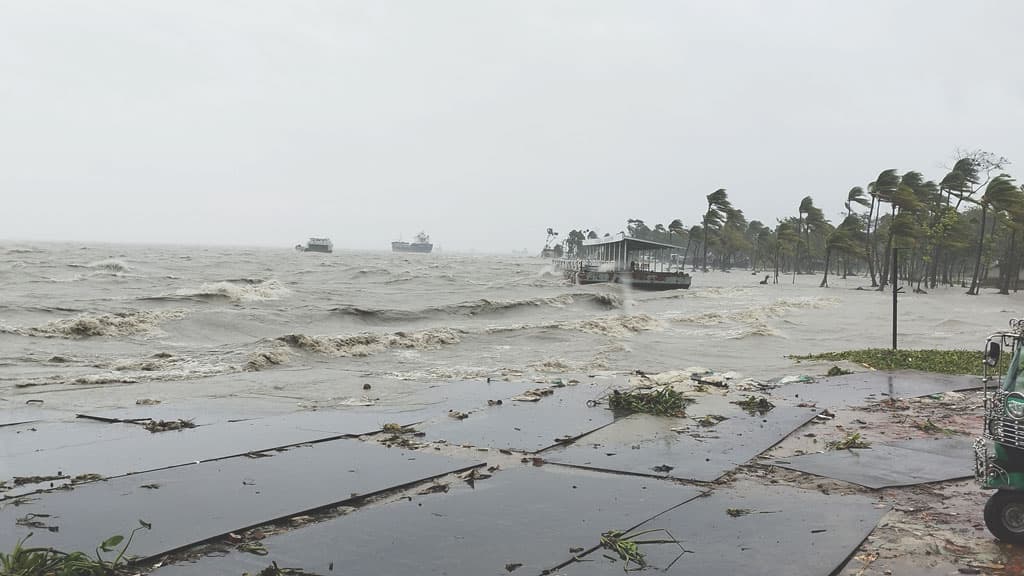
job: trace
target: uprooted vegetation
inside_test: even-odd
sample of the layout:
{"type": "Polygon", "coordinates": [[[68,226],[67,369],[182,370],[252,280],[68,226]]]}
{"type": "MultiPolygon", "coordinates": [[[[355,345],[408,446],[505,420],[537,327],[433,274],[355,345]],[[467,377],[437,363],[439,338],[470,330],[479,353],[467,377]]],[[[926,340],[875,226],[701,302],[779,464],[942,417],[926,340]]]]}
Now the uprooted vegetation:
{"type": "Polygon", "coordinates": [[[766,414],[776,406],[765,397],[749,395],[742,400],[734,401],[730,403],[740,406],[747,412],[751,414],[766,414]]]}
{"type": "Polygon", "coordinates": [[[603,556],[611,561],[620,560],[624,562],[623,570],[627,572],[644,570],[647,566],[646,556],[640,549],[640,545],[669,544],[675,544],[680,551],[678,556],[664,570],[670,569],[672,565],[688,551],[683,547],[681,542],[665,529],[651,529],[633,533],[612,530],[602,533],[600,541],[600,546],[615,553],[617,557],[606,554],[603,556]],[[656,533],[663,533],[666,538],[640,540],[639,537],[656,533]]]}
{"type": "Polygon", "coordinates": [[[195,428],[196,424],[191,420],[180,419],[176,420],[152,420],[146,421],[143,425],[145,429],[152,433],[176,430],[195,428]]]}
{"type": "Polygon", "coordinates": [[[983,366],[981,352],[974,350],[936,350],[932,349],[920,350],[862,349],[805,355],[792,355],[791,359],[803,361],[851,361],[878,370],[910,369],[931,372],[951,374],[981,375],[983,366]]]}
{"type": "Polygon", "coordinates": [[[20,576],[115,576],[129,574],[127,551],[137,531],[151,529],[151,524],[139,519],[139,526],[130,533],[126,541],[123,535],[110,536],[96,548],[94,557],[79,551],[69,553],[46,547],[26,547],[25,543],[31,538],[32,532],[18,541],[10,553],[0,553],[0,569],[3,575],[20,576]],[[104,554],[117,553],[112,560],[104,559],[104,554]],[[123,541],[124,545],[118,548],[123,541]]]}
{"type": "MultiPolygon", "coordinates": [[[[319,576],[318,574],[310,572],[297,568],[279,567],[275,561],[265,568],[257,572],[255,576],[319,576]]],[[[247,571],[242,576],[251,576],[247,571]]]]}
{"type": "Polygon", "coordinates": [[[609,407],[613,410],[631,413],[643,413],[661,416],[685,417],[685,407],[694,401],[687,398],[680,392],[670,387],[665,387],[660,389],[636,390],[625,392],[615,390],[607,398],[609,407]]]}
{"type": "Polygon", "coordinates": [[[830,450],[838,450],[863,449],[870,448],[870,442],[864,440],[858,431],[853,433],[849,434],[843,439],[826,443],[826,448],[830,450]]]}
{"type": "Polygon", "coordinates": [[[412,439],[425,437],[425,433],[417,430],[412,426],[403,426],[397,423],[387,423],[382,427],[383,437],[378,441],[388,447],[397,447],[411,449],[416,449],[423,445],[419,442],[412,439]]]}

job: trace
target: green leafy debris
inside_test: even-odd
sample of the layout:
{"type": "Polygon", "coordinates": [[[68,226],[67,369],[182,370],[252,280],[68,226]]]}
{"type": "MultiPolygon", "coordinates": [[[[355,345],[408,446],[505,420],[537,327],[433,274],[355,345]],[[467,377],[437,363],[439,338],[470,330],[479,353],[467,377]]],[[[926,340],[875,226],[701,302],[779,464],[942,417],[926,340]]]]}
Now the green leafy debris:
{"type": "Polygon", "coordinates": [[[180,419],[176,420],[171,420],[167,421],[163,420],[151,420],[145,423],[144,428],[152,433],[176,430],[195,428],[196,426],[192,420],[180,419]]]}
{"type": "Polygon", "coordinates": [[[7,576],[113,576],[128,574],[126,553],[135,535],[139,530],[150,529],[151,525],[139,519],[140,526],[134,529],[126,539],[121,535],[114,535],[104,540],[95,550],[95,558],[79,551],[68,553],[50,548],[35,547],[31,548],[25,547],[25,542],[33,535],[30,533],[16,543],[11,553],[0,553],[0,574],[7,576]],[[103,559],[103,553],[117,552],[116,557],[112,560],[103,559]]]}
{"type": "Polygon", "coordinates": [[[671,416],[680,417],[685,416],[685,407],[692,402],[681,393],[669,387],[656,390],[638,390],[626,392],[615,391],[608,397],[609,407],[614,410],[631,413],[644,413],[661,416],[671,416]]]}
{"type": "MultiPolygon", "coordinates": [[[[652,529],[633,533],[612,530],[602,533],[600,543],[602,547],[615,553],[624,563],[623,568],[626,572],[642,570],[647,567],[645,555],[640,549],[640,545],[665,544],[675,544],[680,549],[680,553],[665,570],[669,569],[687,550],[682,546],[681,542],[665,529],[652,529]],[[639,537],[655,533],[663,533],[667,538],[639,540],[639,537]]],[[[613,556],[604,556],[615,561],[613,556]]]]}
{"type": "Polygon", "coordinates": [[[912,426],[921,431],[928,433],[940,433],[950,435],[958,434],[957,430],[942,427],[934,423],[930,418],[927,418],[923,421],[917,421],[913,422],[912,426]]]}
{"type": "Polygon", "coordinates": [[[849,374],[852,374],[852,371],[843,369],[837,366],[832,366],[825,375],[831,377],[849,374]]]}
{"type": "Polygon", "coordinates": [[[880,349],[862,349],[806,355],[792,355],[791,359],[803,361],[849,361],[861,364],[869,368],[881,370],[910,369],[931,372],[951,374],[982,375],[982,352],[974,350],[902,350],[880,349]]]}
{"type": "Polygon", "coordinates": [[[864,449],[870,447],[870,443],[862,438],[860,434],[855,432],[847,435],[843,440],[833,441],[826,443],[826,448],[833,450],[864,449]]]}
{"type": "Polygon", "coordinates": [[[727,417],[719,415],[713,414],[709,414],[697,420],[698,425],[702,427],[712,427],[723,421],[728,419],[727,417]]]}
{"type": "Polygon", "coordinates": [[[742,400],[730,402],[739,406],[749,413],[752,414],[764,414],[773,409],[776,406],[765,397],[760,397],[749,395],[742,400]]]}

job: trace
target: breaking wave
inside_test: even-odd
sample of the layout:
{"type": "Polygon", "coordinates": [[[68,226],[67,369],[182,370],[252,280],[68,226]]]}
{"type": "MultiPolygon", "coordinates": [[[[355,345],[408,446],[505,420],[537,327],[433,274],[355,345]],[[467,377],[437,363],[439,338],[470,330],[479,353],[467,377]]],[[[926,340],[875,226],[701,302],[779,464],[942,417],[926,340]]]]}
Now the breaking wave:
{"type": "Polygon", "coordinates": [[[728,323],[747,323],[751,324],[762,323],[769,319],[780,317],[793,310],[826,308],[838,304],[838,299],[809,297],[801,298],[780,299],[765,305],[752,306],[736,310],[716,312],[707,312],[695,315],[674,318],[675,322],[696,324],[706,326],[728,323]]]}
{"type": "Polygon", "coordinates": [[[751,325],[725,331],[722,336],[729,339],[740,339],[752,336],[781,336],[781,334],[772,329],[766,322],[757,322],[751,325]]]}
{"type": "Polygon", "coordinates": [[[69,264],[70,267],[77,268],[87,268],[118,274],[130,272],[133,269],[123,261],[116,259],[105,259],[107,260],[96,261],[85,265],[75,264],[69,264]]]}
{"type": "Polygon", "coordinates": [[[447,328],[437,328],[415,332],[398,332],[387,334],[366,333],[344,336],[309,336],[302,334],[290,334],[275,339],[289,347],[336,357],[364,357],[388,350],[398,349],[415,350],[431,350],[461,342],[461,335],[464,331],[447,328]]]}
{"type": "Polygon", "coordinates": [[[288,362],[290,355],[287,348],[279,347],[274,349],[258,351],[250,354],[245,366],[246,371],[260,371],[274,366],[283,364],[288,362]]]}
{"type": "Polygon", "coordinates": [[[73,318],[52,321],[42,326],[25,329],[10,330],[23,335],[46,337],[79,338],[98,336],[121,336],[141,334],[151,332],[160,324],[166,321],[181,319],[186,313],[180,310],[168,310],[164,311],[139,311],[97,315],[83,314],[73,318]]]}
{"type": "Polygon", "coordinates": [[[368,321],[397,322],[449,316],[471,317],[510,312],[521,309],[540,308],[567,308],[578,304],[604,310],[623,308],[623,300],[621,296],[611,293],[575,293],[556,296],[517,300],[503,300],[481,299],[454,304],[415,310],[376,309],[353,306],[332,307],[331,312],[368,321]]]}
{"type": "MultiPolygon", "coordinates": [[[[145,359],[119,360],[91,365],[106,371],[64,378],[58,375],[24,379],[20,379],[15,386],[21,388],[62,385],[76,385],[93,386],[131,384],[146,382],[179,381],[190,380],[240,372],[249,368],[235,364],[212,362],[166,354],[158,354],[145,359]]],[[[64,362],[69,361],[61,357],[53,357],[48,362],[64,362]]]]}
{"type": "Polygon", "coordinates": [[[252,302],[278,299],[288,295],[291,291],[275,279],[266,280],[247,278],[242,278],[203,284],[198,290],[191,291],[187,290],[179,291],[178,294],[143,298],[143,300],[184,300],[207,301],[252,302]]]}
{"type": "Polygon", "coordinates": [[[641,332],[658,329],[662,326],[657,319],[645,314],[625,315],[601,317],[583,320],[566,325],[560,325],[560,327],[596,334],[612,336],[627,336],[641,332]]]}

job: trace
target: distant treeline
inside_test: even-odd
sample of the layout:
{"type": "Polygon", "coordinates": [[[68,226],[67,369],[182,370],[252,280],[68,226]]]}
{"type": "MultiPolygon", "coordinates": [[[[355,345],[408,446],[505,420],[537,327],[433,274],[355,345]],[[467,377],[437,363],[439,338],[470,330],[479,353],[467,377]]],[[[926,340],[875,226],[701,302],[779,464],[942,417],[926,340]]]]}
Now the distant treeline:
{"type": "MultiPolygon", "coordinates": [[[[651,226],[639,219],[627,219],[626,235],[679,246],[682,260],[696,270],[744,268],[774,272],[776,282],[781,274],[822,273],[821,286],[828,286],[828,275],[862,275],[870,278],[871,286],[884,289],[891,279],[892,248],[897,248],[897,277],[919,291],[941,285],[962,286],[975,295],[983,284],[996,286],[1003,295],[1018,289],[1024,240],[1024,189],[1004,172],[1009,160],[978,149],[970,152],[958,151],[948,172],[938,181],[925,179],[921,172],[886,169],[864,187],[854,186],[844,196],[845,217],[837,225],[829,221],[810,195],[803,198],[790,215],[779,219],[774,227],[746,219],[742,210],[732,204],[724,187],[706,195],[707,206],[699,223],[687,226],[679,219],[651,226]]],[[[590,229],[572,230],[551,249],[570,257],[578,253],[585,239],[600,236],[590,229]]],[[[559,234],[548,228],[548,248],[559,234]]]]}

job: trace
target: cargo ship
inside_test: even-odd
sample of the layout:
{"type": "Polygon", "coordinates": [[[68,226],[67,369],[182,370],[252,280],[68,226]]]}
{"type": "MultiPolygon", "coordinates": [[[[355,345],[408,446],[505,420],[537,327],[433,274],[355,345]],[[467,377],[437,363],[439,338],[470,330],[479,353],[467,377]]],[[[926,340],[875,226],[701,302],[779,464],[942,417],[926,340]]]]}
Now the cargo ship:
{"type": "Polygon", "coordinates": [[[433,246],[430,240],[430,237],[423,232],[421,232],[415,236],[415,242],[396,241],[391,243],[393,252],[431,253],[433,246]]]}

